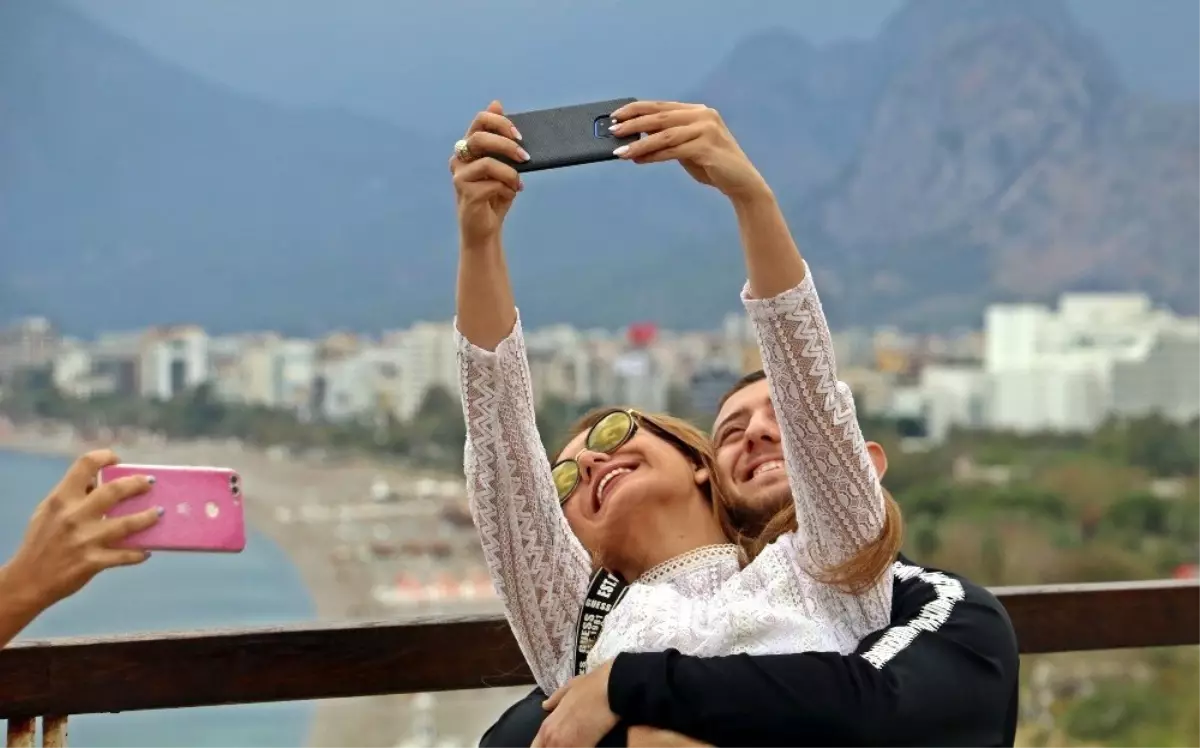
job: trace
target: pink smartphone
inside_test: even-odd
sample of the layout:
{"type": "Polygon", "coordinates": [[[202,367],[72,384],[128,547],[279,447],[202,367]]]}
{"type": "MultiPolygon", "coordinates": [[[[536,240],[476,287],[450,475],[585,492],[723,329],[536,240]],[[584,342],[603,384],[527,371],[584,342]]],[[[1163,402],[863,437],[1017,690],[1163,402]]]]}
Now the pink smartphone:
{"type": "Polygon", "coordinates": [[[154,526],[129,536],[118,545],[122,547],[150,550],[237,553],[245,548],[245,526],[241,479],[236,471],[227,468],[122,464],[102,469],[97,482],[102,483],[133,475],[153,476],[156,482],[148,492],[121,502],[106,515],[112,517],[134,514],[149,508],[161,506],[165,513],[154,526]]]}

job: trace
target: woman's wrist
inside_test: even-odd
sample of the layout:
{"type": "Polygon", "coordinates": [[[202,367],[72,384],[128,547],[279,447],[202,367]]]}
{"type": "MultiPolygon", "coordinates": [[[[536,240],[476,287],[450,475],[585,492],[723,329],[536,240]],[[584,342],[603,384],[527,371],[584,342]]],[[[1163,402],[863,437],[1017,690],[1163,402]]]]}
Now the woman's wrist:
{"type": "Polygon", "coordinates": [[[502,252],[502,244],[500,232],[493,232],[477,234],[460,230],[460,250],[463,254],[480,255],[498,254],[502,252]]]}
{"type": "Polygon", "coordinates": [[[772,190],[765,180],[760,179],[756,183],[741,188],[735,192],[725,193],[737,213],[741,214],[760,210],[765,207],[772,208],[777,206],[777,200],[772,190]]]}
{"type": "Polygon", "coordinates": [[[35,588],[8,564],[0,565],[0,630],[15,629],[8,635],[13,635],[39,615],[46,606],[42,601],[35,588]]]}

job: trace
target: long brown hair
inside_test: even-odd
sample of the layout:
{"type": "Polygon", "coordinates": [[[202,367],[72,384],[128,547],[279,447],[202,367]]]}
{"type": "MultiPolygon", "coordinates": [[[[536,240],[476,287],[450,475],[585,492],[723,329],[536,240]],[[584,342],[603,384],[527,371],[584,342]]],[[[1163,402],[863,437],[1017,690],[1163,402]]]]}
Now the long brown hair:
{"type": "MultiPolygon", "coordinates": [[[[886,574],[894,562],[902,546],[904,534],[904,522],[901,510],[891,493],[881,487],[884,504],[884,521],[879,535],[846,560],[832,566],[810,572],[819,581],[852,594],[862,594],[886,574]]],[[[798,530],[795,502],[789,500],[753,534],[736,536],[750,558],[754,558],[768,545],[784,534],[798,530]]],[[[732,395],[750,385],[767,378],[762,369],[744,375],[720,400],[720,408],[732,395]]],[[[723,493],[722,499],[727,500],[723,493]]]]}
{"type": "MultiPolygon", "coordinates": [[[[813,578],[851,594],[860,594],[866,591],[885,575],[895,561],[903,541],[904,527],[903,516],[897,503],[889,492],[881,487],[884,504],[884,522],[878,537],[844,561],[827,568],[812,571],[813,578]]],[[[750,558],[757,556],[764,548],[784,534],[798,530],[795,502],[789,501],[764,526],[762,532],[755,537],[746,539],[742,544],[750,558]]]]}

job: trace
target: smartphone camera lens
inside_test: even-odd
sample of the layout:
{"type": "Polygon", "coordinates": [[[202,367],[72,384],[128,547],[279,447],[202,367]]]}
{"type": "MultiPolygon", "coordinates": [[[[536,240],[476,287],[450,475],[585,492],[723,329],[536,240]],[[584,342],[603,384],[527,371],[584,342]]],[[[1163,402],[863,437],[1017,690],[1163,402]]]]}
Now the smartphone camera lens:
{"type": "Polygon", "coordinates": [[[598,118],[594,121],[594,136],[599,139],[613,139],[614,137],[609,128],[615,123],[609,115],[605,115],[598,118]]]}

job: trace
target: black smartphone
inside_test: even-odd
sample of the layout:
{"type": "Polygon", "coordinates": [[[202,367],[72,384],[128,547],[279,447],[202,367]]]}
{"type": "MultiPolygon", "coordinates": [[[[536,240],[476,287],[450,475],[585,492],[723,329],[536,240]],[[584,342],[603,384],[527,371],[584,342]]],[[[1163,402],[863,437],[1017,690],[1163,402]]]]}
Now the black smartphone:
{"type": "Polygon", "coordinates": [[[617,159],[612,152],[620,146],[636,142],[639,136],[617,138],[608,130],[612,124],[611,113],[636,99],[624,98],[578,105],[506,115],[522,135],[520,143],[530,156],[530,160],[522,163],[511,162],[501,156],[496,158],[511,165],[519,172],[529,172],[617,159]]]}

